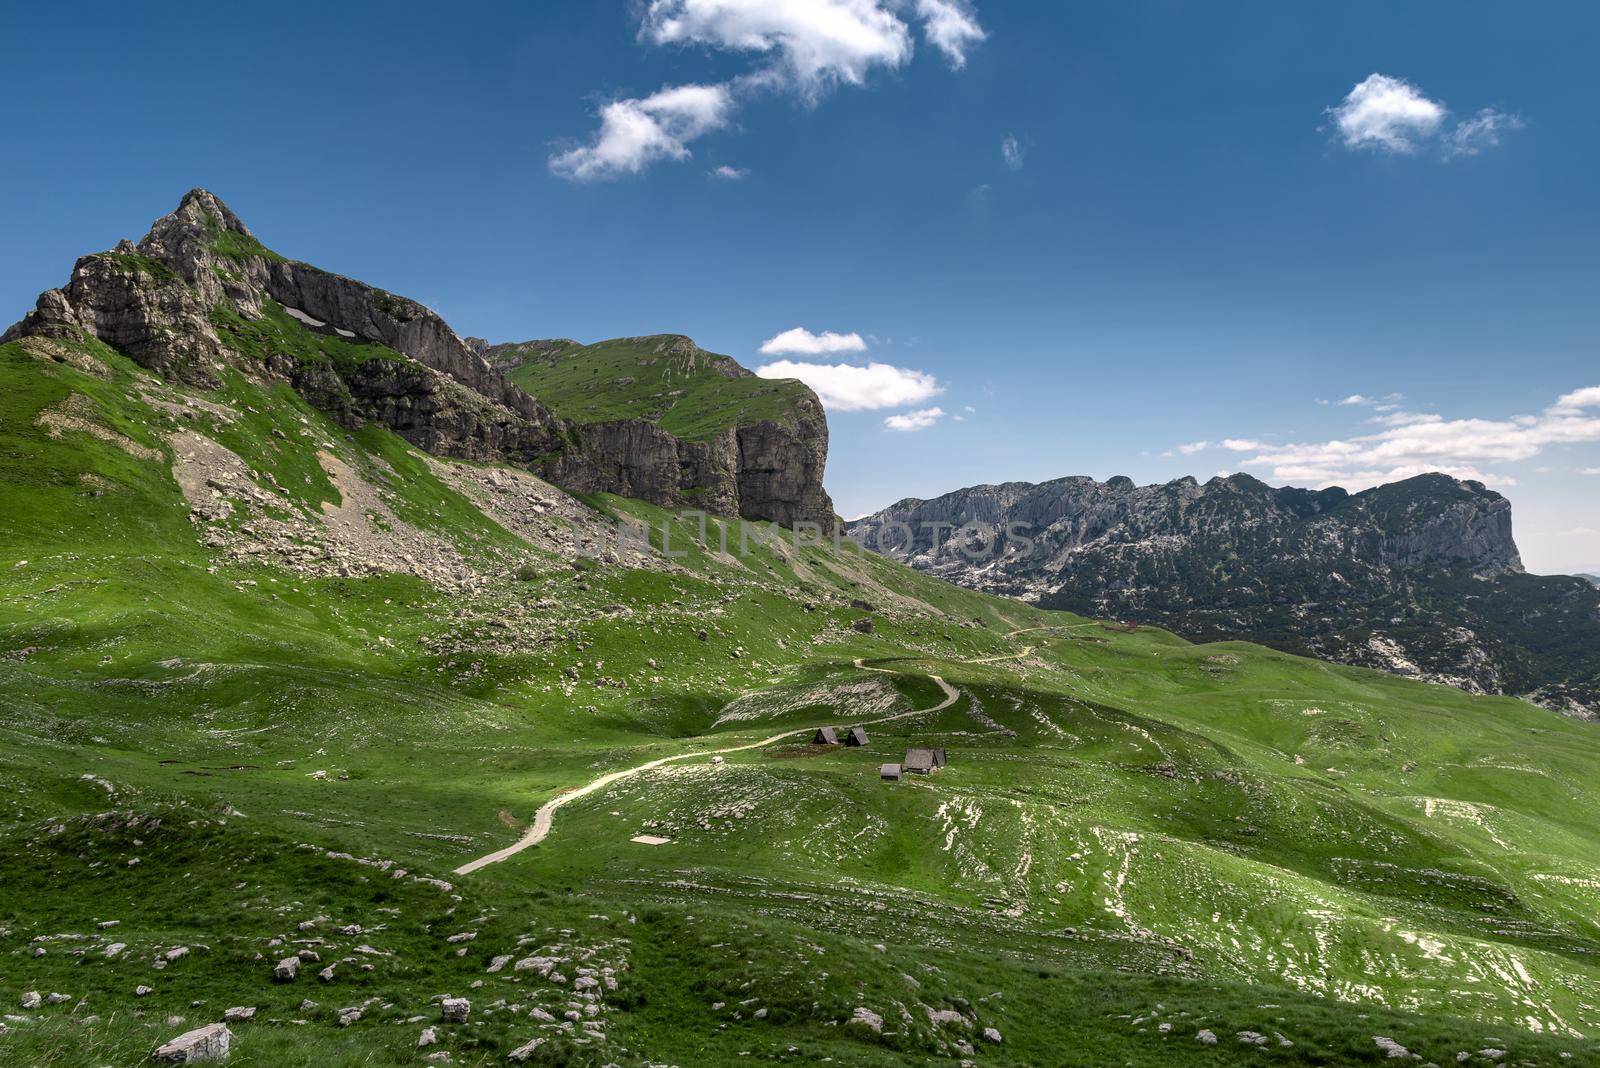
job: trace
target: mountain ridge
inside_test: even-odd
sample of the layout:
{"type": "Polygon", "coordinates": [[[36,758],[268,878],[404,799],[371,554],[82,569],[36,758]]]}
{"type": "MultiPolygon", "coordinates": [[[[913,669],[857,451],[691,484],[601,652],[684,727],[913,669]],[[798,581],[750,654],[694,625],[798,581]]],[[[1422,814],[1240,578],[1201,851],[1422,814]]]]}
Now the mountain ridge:
{"type": "Polygon", "coordinates": [[[1139,487],[1124,476],[1102,483],[1084,476],[970,487],[927,500],[907,499],[848,525],[851,534],[920,569],[977,589],[1058,607],[1168,626],[1195,639],[1247,638],[1290,651],[1422,677],[1484,692],[1523,696],[1569,713],[1592,717],[1600,708],[1600,654],[1581,647],[1591,637],[1600,650],[1600,598],[1578,580],[1527,575],[1513,538],[1510,501],[1481,484],[1432,473],[1352,494],[1342,489],[1274,488],[1246,474],[1139,487]],[[934,531],[968,528],[968,552],[953,539],[935,547],[934,531]],[[914,527],[909,547],[897,523],[914,527]],[[1011,524],[1020,524],[1024,538],[1006,536],[1011,524]]]}

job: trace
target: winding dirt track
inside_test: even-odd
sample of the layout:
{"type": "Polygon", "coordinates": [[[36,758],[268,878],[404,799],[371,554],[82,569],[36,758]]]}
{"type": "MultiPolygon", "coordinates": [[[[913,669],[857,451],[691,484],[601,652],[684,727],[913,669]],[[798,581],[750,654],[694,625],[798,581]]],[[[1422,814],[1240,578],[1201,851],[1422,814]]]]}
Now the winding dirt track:
{"type": "MultiPolygon", "coordinates": [[[[455,875],[467,875],[489,865],[500,862],[544,840],[550,833],[556,811],[563,806],[629,777],[672,763],[761,748],[788,738],[814,733],[819,727],[809,726],[785,731],[752,743],[705,751],[698,751],[659,758],[634,767],[602,775],[585,785],[551,799],[538,809],[532,825],[521,839],[511,845],[467,863],[454,870],[455,875]]],[[[949,707],[959,699],[959,692],[937,675],[928,675],[944,692],[943,700],[934,706],[911,710],[864,721],[862,725],[880,724],[917,715],[938,712],[949,707]]],[[[854,663],[857,668],[891,674],[899,674],[890,669],[871,667],[858,658],[854,663]]]]}

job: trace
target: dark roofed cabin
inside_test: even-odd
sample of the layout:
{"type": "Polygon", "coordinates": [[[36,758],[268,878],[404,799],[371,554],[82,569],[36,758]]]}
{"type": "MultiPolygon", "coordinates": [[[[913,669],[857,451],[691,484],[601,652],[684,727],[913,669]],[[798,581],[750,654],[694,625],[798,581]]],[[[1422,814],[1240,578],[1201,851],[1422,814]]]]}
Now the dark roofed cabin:
{"type": "Polygon", "coordinates": [[[854,747],[866,746],[868,743],[868,737],[863,727],[851,727],[846,735],[844,745],[854,747]]]}
{"type": "Polygon", "coordinates": [[[835,745],[839,744],[836,729],[832,727],[823,727],[818,729],[813,739],[812,745],[835,745]]]}
{"type": "Polygon", "coordinates": [[[907,751],[903,764],[904,770],[911,773],[927,775],[945,765],[942,756],[942,751],[929,748],[914,748],[907,751]]]}

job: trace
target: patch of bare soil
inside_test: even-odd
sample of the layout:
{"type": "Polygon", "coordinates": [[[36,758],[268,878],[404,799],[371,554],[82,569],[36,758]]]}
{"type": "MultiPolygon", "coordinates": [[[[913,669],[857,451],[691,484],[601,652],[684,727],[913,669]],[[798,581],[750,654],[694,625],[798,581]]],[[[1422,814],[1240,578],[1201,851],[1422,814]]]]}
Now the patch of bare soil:
{"type": "Polygon", "coordinates": [[[163,456],[158,450],[142,445],[98,422],[98,412],[93,401],[83,394],[72,393],[61,403],[40,413],[35,422],[51,436],[58,438],[65,432],[71,431],[84,433],[142,460],[156,460],[163,456]]]}

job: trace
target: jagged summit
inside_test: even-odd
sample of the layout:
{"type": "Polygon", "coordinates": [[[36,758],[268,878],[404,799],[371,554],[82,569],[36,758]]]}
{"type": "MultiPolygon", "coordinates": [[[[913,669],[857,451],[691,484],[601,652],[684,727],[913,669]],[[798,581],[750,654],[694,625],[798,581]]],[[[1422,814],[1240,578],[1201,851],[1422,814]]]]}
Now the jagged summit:
{"type": "MultiPolygon", "coordinates": [[[[743,518],[833,525],[832,504],[822,486],[827,444],[826,420],[813,393],[798,383],[763,388],[764,404],[747,404],[751,392],[703,401],[692,420],[667,420],[671,404],[657,413],[635,405],[626,385],[618,385],[618,417],[590,430],[593,420],[562,418],[501,370],[518,364],[480,341],[464,342],[441,317],[418,302],[281,255],[265,246],[218,196],[200,187],[187,192],[175,210],[157,220],[140,243],[80,258],[67,285],[42,293],[35,308],[3,337],[95,337],[153,372],[204,389],[218,389],[230,373],[280,378],[347,426],[378,422],[430,452],[467,459],[524,463],[556,483],[579,492],[613,492],[661,504],[687,504],[743,518]]],[[[680,334],[623,340],[692,371],[709,364],[726,384],[749,375],[732,360],[705,354],[680,334]]],[[[548,342],[538,351],[563,355],[577,343],[548,342]]],[[[593,398],[596,368],[585,368],[589,396],[593,398]]]]}
{"type": "Polygon", "coordinates": [[[1600,715],[1600,597],[1582,580],[1527,576],[1514,539],[1510,501],[1479,482],[1430,473],[1356,493],[1337,488],[1274,487],[1249,474],[1139,486],[1122,477],[1102,483],[1088,477],[971,487],[929,500],[906,500],[848,525],[867,544],[951,581],[1053,607],[1164,625],[1195,639],[1246,638],[1295,652],[1418,675],[1487,692],[1524,695],[1564,711],[1600,715]],[[963,541],[950,532],[964,527],[976,533],[963,541]]]}

